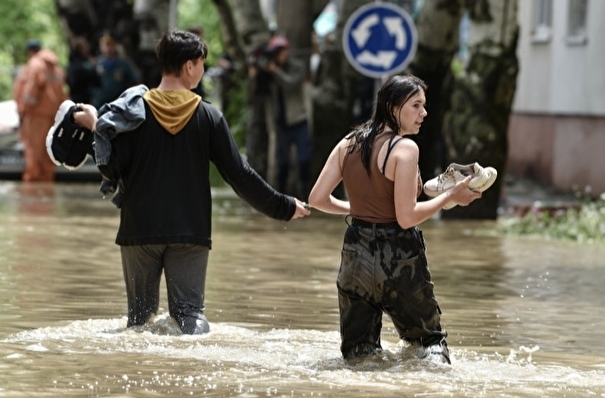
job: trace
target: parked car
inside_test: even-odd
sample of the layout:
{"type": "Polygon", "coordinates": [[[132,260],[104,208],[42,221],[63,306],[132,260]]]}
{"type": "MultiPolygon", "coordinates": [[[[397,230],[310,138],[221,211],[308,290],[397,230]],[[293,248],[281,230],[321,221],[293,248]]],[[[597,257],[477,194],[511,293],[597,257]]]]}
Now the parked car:
{"type": "MultiPolygon", "coordinates": [[[[19,139],[19,119],[16,104],[14,100],[0,101],[0,180],[20,180],[23,172],[25,163],[24,154],[24,145],[19,139]]],[[[71,171],[59,166],[56,169],[56,181],[91,181],[96,182],[101,180],[100,174],[94,163],[93,159],[89,156],[83,166],[76,170],[71,171]]]]}

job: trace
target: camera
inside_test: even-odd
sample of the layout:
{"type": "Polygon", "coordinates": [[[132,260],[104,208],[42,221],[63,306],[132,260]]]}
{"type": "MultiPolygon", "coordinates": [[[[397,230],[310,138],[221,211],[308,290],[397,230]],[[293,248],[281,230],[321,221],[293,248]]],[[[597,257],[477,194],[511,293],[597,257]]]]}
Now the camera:
{"type": "Polygon", "coordinates": [[[253,50],[248,58],[249,65],[256,67],[262,70],[266,70],[269,64],[272,60],[277,51],[269,48],[268,44],[264,44],[257,47],[253,50]]]}

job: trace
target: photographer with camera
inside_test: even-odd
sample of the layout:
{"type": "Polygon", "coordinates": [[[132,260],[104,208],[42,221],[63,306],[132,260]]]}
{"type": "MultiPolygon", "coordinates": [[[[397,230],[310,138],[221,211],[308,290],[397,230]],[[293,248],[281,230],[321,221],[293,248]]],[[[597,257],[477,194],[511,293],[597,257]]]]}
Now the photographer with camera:
{"type": "Polygon", "coordinates": [[[270,59],[263,71],[270,75],[270,95],[271,113],[276,131],[277,186],[284,192],[288,192],[288,184],[290,164],[290,150],[293,145],[296,149],[297,165],[298,172],[297,185],[293,192],[303,198],[308,196],[310,188],[310,164],[312,149],[304,91],[306,69],[302,62],[290,56],[290,48],[288,40],[284,36],[276,35],[268,43],[266,54],[270,59]]]}
{"type": "Polygon", "coordinates": [[[266,119],[266,111],[270,95],[270,88],[272,77],[271,73],[266,70],[273,55],[268,51],[268,42],[257,47],[252,51],[247,60],[248,68],[248,81],[250,85],[248,89],[249,96],[250,111],[247,116],[246,150],[247,160],[252,168],[265,179],[267,179],[268,158],[267,155],[269,143],[269,138],[268,127],[266,119]]]}

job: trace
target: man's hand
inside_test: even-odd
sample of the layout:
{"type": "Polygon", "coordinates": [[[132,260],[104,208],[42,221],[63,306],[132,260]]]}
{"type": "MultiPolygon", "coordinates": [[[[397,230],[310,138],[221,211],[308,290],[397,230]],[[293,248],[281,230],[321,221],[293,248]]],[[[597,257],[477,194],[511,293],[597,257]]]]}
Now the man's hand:
{"type": "Polygon", "coordinates": [[[73,113],[73,118],[75,123],[81,127],[85,128],[92,131],[96,128],[97,118],[97,111],[95,107],[89,104],[85,104],[79,103],[77,106],[79,110],[73,113]]]}
{"type": "Polygon", "coordinates": [[[302,218],[310,215],[311,213],[309,209],[308,204],[299,200],[295,198],[296,204],[296,210],[292,218],[293,219],[302,218]]]}

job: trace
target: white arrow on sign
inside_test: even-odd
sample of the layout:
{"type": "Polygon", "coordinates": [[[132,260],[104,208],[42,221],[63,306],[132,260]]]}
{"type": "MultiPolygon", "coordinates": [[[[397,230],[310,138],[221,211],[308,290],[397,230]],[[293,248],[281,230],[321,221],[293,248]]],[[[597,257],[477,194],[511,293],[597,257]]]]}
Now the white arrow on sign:
{"type": "Polygon", "coordinates": [[[397,49],[403,50],[406,45],[406,37],[401,18],[397,17],[384,17],[384,24],[388,32],[393,36],[395,36],[396,40],[395,45],[397,49]]]}
{"type": "Polygon", "coordinates": [[[381,68],[385,69],[389,69],[392,65],[397,56],[397,52],[393,51],[379,51],[376,55],[369,51],[365,50],[356,57],[356,60],[363,64],[381,67],[381,68]]]}
{"type": "Polygon", "coordinates": [[[370,29],[374,26],[379,23],[379,18],[377,14],[372,14],[367,16],[364,20],[360,22],[357,28],[351,32],[357,46],[361,48],[365,47],[365,45],[371,34],[370,29]]]}

